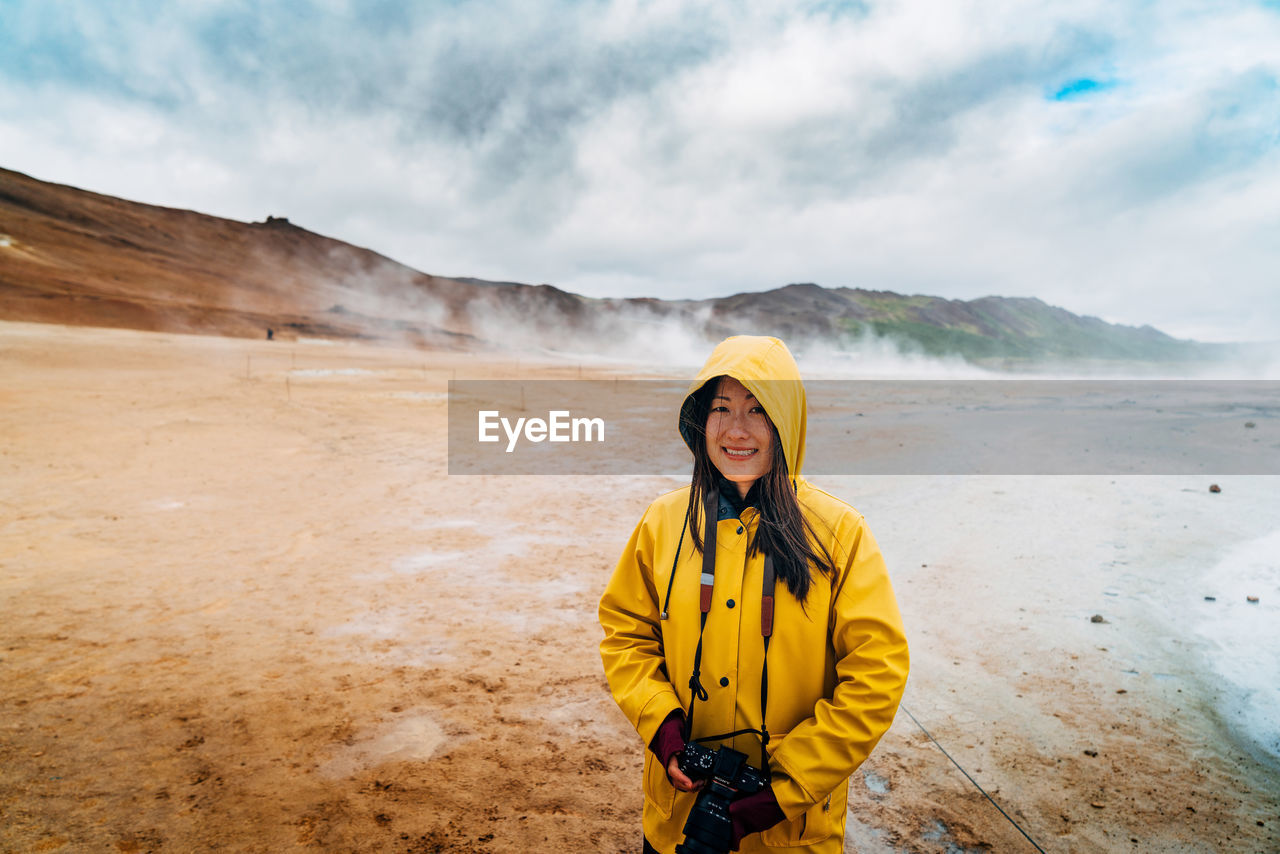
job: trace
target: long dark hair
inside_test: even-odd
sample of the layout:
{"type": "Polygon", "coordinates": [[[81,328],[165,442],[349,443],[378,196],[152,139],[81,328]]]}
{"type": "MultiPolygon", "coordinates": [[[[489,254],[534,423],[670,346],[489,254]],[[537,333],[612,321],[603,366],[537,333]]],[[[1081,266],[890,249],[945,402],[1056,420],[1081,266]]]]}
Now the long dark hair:
{"type": "MultiPolygon", "coordinates": [[[[836,571],[834,559],[801,511],[778,432],[770,418],[770,427],[773,432],[771,467],[754,485],[760,517],[748,551],[751,556],[761,552],[772,555],[776,576],[783,580],[792,594],[802,603],[806,600],[812,581],[811,565],[824,575],[834,575],[836,571]]],[[[708,495],[717,495],[722,475],[712,462],[706,450],[705,430],[712,400],[721,379],[717,377],[709,380],[692,395],[692,405],[683,406],[681,414],[681,431],[690,445],[695,457],[687,515],[688,525],[698,552],[703,552],[702,521],[703,506],[708,495]]]]}

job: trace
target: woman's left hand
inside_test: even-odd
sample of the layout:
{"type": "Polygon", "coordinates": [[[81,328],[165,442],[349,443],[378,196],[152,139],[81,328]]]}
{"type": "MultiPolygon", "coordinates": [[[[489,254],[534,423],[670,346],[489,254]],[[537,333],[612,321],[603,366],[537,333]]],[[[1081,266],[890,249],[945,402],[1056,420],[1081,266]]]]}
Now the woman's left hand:
{"type": "Polygon", "coordinates": [[[695,791],[700,788],[705,784],[705,780],[693,781],[684,774],[680,769],[678,763],[678,756],[672,756],[667,767],[667,774],[674,787],[678,790],[686,792],[695,791]]]}

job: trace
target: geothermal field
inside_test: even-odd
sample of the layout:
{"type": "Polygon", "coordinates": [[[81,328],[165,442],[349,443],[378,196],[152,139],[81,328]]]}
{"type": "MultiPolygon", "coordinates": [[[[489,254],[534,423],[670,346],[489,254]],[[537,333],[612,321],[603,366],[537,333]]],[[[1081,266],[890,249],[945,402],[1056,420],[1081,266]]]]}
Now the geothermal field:
{"type": "MultiPolygon", "coordinates": [[[[649,501],[682,481],[661,475],[449,476],[446,439],[449,380],[653,377],[646,368],[313,340],[274,341],[0,322],[0,851],[639,852],[641,743],[608,695],[597,651],[596,602],[624,542],[649,501]]],[[[865,852],[1035,851],[1068,852],[1256,852],[1280,850],[1280,536],[1280,479],[1273,476],[814,476],[813,480],[861,509],[885,552],[911,640],[912,674],[896,724],[852,782],[847,850],[865,852]]],[[[651,441],[679,446],[673,411],[651,441]]]]}

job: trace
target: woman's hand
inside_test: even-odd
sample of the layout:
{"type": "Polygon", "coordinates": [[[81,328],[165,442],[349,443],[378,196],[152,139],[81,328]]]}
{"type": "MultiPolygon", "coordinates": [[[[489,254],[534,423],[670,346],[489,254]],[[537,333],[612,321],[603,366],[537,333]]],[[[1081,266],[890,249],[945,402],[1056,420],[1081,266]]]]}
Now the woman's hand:
{"type": "Polygon", "coordinates": [[[681,791],[688,792],[695,791],[701,788],[705,783],[704,779],[695,782],[691,780],[681,771],[678,765],[678,755],[673,755],[670,760],[667,767],[668,778],[676,789],[681,791]]]}

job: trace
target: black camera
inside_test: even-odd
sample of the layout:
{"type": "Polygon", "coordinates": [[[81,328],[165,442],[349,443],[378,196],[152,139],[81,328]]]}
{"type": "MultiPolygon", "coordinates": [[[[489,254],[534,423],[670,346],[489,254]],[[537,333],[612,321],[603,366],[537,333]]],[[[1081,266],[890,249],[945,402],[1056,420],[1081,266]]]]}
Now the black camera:
{"type": "Polygon", "coordinates": [[[725,854],[732,847],[732,823],[729,810],[730,803],[740,797],[761,791],[769,782],[766,774],[747,763],[745,754],[723,746],[713,751],[689,741],[678,759],[679,769],[693,781],[702,780],[708,781],[698,795],[684,827],[684,842],[676,847],[677,854],[725,854]]]}

